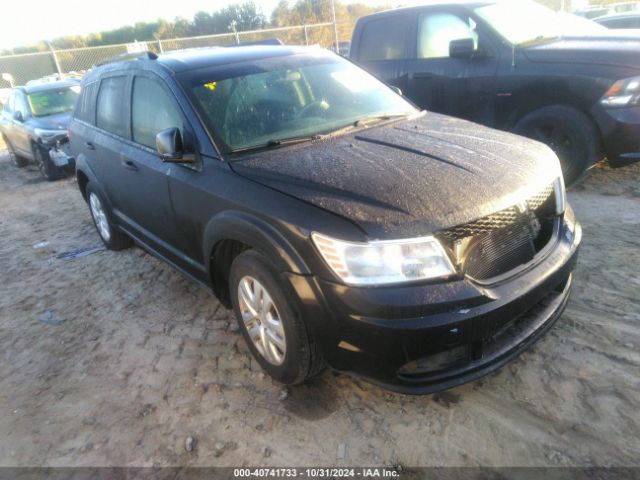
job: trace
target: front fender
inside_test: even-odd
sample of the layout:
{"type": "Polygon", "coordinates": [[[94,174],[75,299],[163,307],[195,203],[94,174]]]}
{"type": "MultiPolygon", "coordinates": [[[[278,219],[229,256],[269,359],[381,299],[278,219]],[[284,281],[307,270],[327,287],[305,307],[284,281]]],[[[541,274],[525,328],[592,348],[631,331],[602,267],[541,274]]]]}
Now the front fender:
{"type": "MultiPolygon", "coordinates": [[[[310,270],[291,244],[276,228],[264,221],[252,215],[236,211],[228,211],[215,216],[204,229],[203,258],[207,259],[211,257],[214,248],[221,240],[235,240],[262,251],[275,265],[279,271],[300,274],[310,274],[310,270]]],[[[206,262],[207,273],[211,279],[211,262],[206,262]]]]}

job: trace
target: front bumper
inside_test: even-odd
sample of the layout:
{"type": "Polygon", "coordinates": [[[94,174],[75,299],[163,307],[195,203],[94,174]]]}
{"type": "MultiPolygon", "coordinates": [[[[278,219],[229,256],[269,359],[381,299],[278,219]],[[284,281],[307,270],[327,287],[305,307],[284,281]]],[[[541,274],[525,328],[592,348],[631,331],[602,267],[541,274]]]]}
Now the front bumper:
{"type": "Polygon", "coordinates": [[[599,106],[595,108],[594,115],[599,127],[602,136],[603,146],[609,162],[612,166],[617,167],[640,161],[640,106],[636,106],[628,108],[608,109],[599,106]]]}
{"type": "Polygon", "coordinates": [[[566,306],[571,288],[571,273],[575,265],[582,231],[569,207],[552,246],[516,274],[493,284],[479,284],[467,279],[427,285],[357,288],[333,283],[312,277],[289,275],[289,279],[302,301],[302,312],[326,360],[333,368],[364,377],[391,390],[413,394],[424,394],[450,388],[479,378],[501,367],[530,346],[553,325],[566,306]]]}

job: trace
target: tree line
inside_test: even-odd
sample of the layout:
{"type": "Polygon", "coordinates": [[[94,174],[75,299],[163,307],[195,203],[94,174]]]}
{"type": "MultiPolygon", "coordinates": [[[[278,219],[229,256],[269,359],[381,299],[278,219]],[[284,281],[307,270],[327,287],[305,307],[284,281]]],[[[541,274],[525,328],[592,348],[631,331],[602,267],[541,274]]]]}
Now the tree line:
{"type": "MultiPolygon", "coordinates": [[[[193,36],[217,34],[260,29],[272,26],[277,27],[327,22],[332,21],[331,0],[296,0],[292,2],[281,0],[269,18],[253,0],[247,0],[242,3],[234,4],[212,12],[199,11],[190,19],[178,17],[172,21],[161,19],[151,22],[141,22],[107,31],[92,33],[88,35],[71,35],[52,39],[51,44],[56,49],[80,48],[127,43],[138,41],[149,41],[193,36]]],[[[338,22],[353,23],[358,17],[381,9],[359,4],[343,5],[339,0],[335,0],[336,17],[338,22]]],[[[48,50],[44,41],[31,45],[21,46],[2,51],[3,55],[12,54],[29,53],[48,50]]]]}

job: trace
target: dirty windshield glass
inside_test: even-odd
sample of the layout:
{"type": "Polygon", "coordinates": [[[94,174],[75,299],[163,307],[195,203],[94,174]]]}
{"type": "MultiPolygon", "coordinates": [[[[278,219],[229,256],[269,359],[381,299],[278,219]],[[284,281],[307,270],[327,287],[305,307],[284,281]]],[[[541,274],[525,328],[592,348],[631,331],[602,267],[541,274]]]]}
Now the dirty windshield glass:
{"type": "Polygon", "coordinates": [[[41,91],[32,93],[27,96],[28,101],[32,114],[37,117],[51,115],[66,112],[72,110],[78,97],[80,90],[79,85],[58,89],[41,91]]]}
{"type": "Polygon", "coordinates": [[[207,127],[223,149],[228,152],[277,144],[286,140],[325,134],[355,124],[359,120],[377,118],[384,119],[416,114],[417,109],[372,76],[343,59],[328,57],[321,62],[316,59],[305,62],[306,57],[290,57],[283,66],[271,61],[268,67],[261,66],[256,73],[237,74],[233,76],[203,76],[192,82],[191,96],[207,127]]]}
{"type": "Polygon", "coordinates": [[[607,30],[598,24],[564,13],[558,13],[536,3],[527,1],[500,2],[476,8],[475,13],[484,20],[503,37],[511,43],[516,45],[545,40],[563,36],[578,35],[586,35],[602,33],[607,30]]]}

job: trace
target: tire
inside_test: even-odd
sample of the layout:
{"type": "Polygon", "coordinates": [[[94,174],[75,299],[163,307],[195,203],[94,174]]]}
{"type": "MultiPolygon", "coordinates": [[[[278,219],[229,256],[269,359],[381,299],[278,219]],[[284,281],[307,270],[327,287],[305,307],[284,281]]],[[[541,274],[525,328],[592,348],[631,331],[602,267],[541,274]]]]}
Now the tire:
{"type": "Polygon", "coordinates": [[[49,155],[49,152],[39,145],[33,145],[32,147],[36,164],[41,174],[46,180],[51,181],[56,180],[65,176],[64,172],[53,163],[49,155]]]}
{"type": "Polygon", "coordinates": [[[16,167],[21,168],[26,167],[28,163],[28,159],[18,155],[15,151],[12,145],[7,138],[3,133],[2,138],[8,150],[11,161],[16,167]]]}
{"type": "Polygon", "coordinates": [[[90,182],[86,187],[86,197],[93,222],[99,236],[107,249],[116,251],[128,248],[133,245],[133,241],[116,227],[111,220],[111,214],[102,196],[92,187],[90,182]]]}
{"type": "Polygon", "coordinates": [[[518,122],[515,128],[515,132],[547,144],[559,157],[563,173],[565,184],[570,185],[576,182],[590,166],[596,163],[601,158],[601,153],[598,130],[590,119],[582,112],[571,107],[560,105],[556,105],[537,110],[527,115],[518,122]]]}
{"type": "Polygon", "coordinates": [[[319,373],[324,367],[324,363],[308,333],[306,326],[299,313],[294,294],[279,281],[277,273],[266,257],[254,250],[248,250],[237,256],[232,263],[229,282],[231,298],[236,319],[249,348],[257,361],[266,372],[278,382],[288,385],[298,384],[319,373]],[[246,301],[239,298],[250,298],[242,295],[240,288],[246,285],[254,294],[258,292],[258,285],[264,289],[263,302],[263,315],[253,316],[249,313],[245,313],[246,323],[243,319],[243,312],[249,312],[246,301]],[[271,353],[265,353],[263,338],[268,339],[266,351],[271,353]]]}

